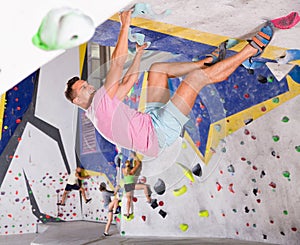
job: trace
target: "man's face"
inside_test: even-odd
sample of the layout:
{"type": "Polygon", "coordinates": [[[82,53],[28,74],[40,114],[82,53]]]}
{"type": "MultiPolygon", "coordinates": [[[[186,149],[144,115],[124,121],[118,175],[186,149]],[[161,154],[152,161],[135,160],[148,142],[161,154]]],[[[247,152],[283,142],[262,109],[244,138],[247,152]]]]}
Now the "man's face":
{"type": "Polygon", "coordinates": [[[91,97],[93,96],[96,91],[93,85],[91,85],[87,82],[83,80],[78,80],[72,87],[73,91],[75,92],[76,96],[73,100],[73,103],[84,107],[90,100],[91,102],[91,97]]]}

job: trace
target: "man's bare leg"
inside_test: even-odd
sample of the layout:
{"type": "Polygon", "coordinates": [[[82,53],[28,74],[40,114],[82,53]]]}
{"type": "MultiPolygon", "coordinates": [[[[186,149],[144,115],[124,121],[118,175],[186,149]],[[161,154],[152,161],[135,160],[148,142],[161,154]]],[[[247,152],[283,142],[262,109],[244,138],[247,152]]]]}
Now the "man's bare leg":
{"type": "Polygon", "coordinates": [[[169,63],[171,62],[165,63],[163,62],[159,63],[155,63],[151,65],[148,76],[147,93],[147,102],[157,102],[166,103],[170,98],[170,92],[168,86],[168,78],[172,78],[182,76],[194,70],[195,70],[207,67],[203,64],[212,62],[212,57],[208,57],[204,59],[196,62],[179,62],[169,63]]]}
{"type": "Polygon", "coordinates": [[[211,66],[204,69],[197,69],[190,72],[179,86],[171,100],[175,105],[183,114],[188,115],[194,105],[196,99],[199,93],[203,87],[209,84],[217,83],[223,81],[229,77],[245,60],[251,57],[257,53],[257,49],[248,44],[238,53],[211,66]]]}

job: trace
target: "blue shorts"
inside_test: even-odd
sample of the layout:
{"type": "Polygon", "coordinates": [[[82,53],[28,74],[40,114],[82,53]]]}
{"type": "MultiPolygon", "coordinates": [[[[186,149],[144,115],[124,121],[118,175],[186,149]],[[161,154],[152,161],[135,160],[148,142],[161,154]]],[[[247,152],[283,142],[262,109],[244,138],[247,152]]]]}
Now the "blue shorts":
{"type": "Polygon", "coordinates": [[[73,185],[67,184],[65,188],[66,191],[79,190],[80,188],[80,186],[75,184],[73,185]]]}
{"type": "Polygon", "coordinates": [[[145,112],[151,116],[154,127],[156,131],[159,143],[160,148],[163,149],[164,147],[172,145],[178,138],[182,132],[183,127],[189,118],[182,113],[171,101],[167,101],[169,102],[165,104],[160,102],[151,102],[146,104],[145,112]]]}

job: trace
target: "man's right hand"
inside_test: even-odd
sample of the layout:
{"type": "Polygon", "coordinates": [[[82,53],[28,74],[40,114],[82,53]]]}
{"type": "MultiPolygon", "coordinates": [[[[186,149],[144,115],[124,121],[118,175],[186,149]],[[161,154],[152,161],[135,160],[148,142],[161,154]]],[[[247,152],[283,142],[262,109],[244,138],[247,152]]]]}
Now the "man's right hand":
{"type": "Polygon", "coordinates": [[[129,27],[131,23],[131,15],[133,10],[131,8],[130,10],[124,11],[120,13],[119,12],[119,17],[122,27],[129,27]]]}

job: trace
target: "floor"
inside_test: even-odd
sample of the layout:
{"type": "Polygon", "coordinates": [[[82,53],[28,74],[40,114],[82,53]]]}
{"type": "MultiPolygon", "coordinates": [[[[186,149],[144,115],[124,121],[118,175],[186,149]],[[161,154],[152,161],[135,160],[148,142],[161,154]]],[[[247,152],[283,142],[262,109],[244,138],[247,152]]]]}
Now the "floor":
{"type": "Polygon", "coordinates": [[[83,245],[87,244],[92,245],[129,244],[160,244],[169,245],[180,244],[217,245],[221,244],[223,245],[230,244],[249,245],[270,244],[268,243],[263,243],[249,242],[229,239],[197,238],[193,239],[181,238],[137,237],[125,237],[120,235],[116,225],[112,225],[110,231],[113,236],[107,237],[101,236],[104,230],[105,224],[93,222],[77,221],[61,223],[55,223],[44,225],[43,224],[39,225],[39,233],[19,235],[2,236],[0,240],[0,245],[39,245],[43,244],[48,245],[83,245]]]}

